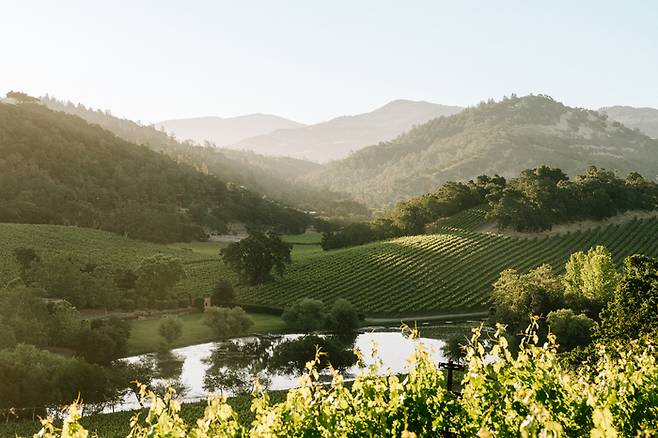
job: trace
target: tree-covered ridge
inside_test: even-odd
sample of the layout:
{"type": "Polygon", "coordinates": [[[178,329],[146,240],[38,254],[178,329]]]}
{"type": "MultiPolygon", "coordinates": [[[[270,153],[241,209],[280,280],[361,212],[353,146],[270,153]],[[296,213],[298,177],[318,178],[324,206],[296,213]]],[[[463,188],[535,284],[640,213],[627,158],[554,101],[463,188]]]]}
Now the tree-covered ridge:
{"type": "Polygon", "coordinates": [[[511,228],[517,231],[542,231],[551,229],[553,225],[584,220],[601,220],[630,210],[651,211],[658,209],[658,184],[645,179],[636,172],[632,172],[623,180],[613,172],[591,166],[582,174],[578,175],[572,180],[560,169],[544,166],[523,170],[519,176],[508,181],[498,175],[491,176],[481,175],[467,182],[447,182],[436,191],[401,202],[395,208],[369,223],[356,223],[350,224],[335,232],[323,233],[322,245],[325,250],[357,245],[373,241],[408,235],[416,235],[434,231],[451,217],[473,207],[488,204],[486,219],[496,222],[500,229],[511,228]]]}
{"type": "Polygon", "coordinates": [[[49,108],[78,116],[90,123],[98,125],[129,142],[145,146],[168,155],[178,162],[187,163],[199,171],[215,176],[222,180],[244,186],[253,191],[264,194],[270,198],[301,209],[317,212],[321,215],[346,218],[369,216],[364,206],[351,200],[350,196],[333,191],[317,188],[296,179],[300,177],[320,170],[322,166],[309,161],[287,157],[277,157],[262,155],[252,152],[220,148],[208,143],[200,145],[186,141],[182,142],[158,129],[114,116],[108,111],[94,110],[83,105],[59,100],[45,95],[41,100],[49,108]]]}
{"type": "Polygon", "coordinates": [[[229,221],[240,221],[257,225],[274,226],[293,232],[303,230],[311,221],[307,215],[280,205],[241,187],[229,185],[213,176],[205,175],[190,166],[173,160],[144,146],[132,144],[97,126],[91,125],[78,117],[50,110],[39,104],[24,103],[17,105],[0,104],[0,222],[43,223],[75,225],[111,231],[139,239],[164,242],[205,238],[204,229],[223,230],[229,221]]]}
{"type": "Polygon", "coordinates": [[[378,207],[386,207],[404,199],[434,190],[436,186],[450,180],[463,181],[476,178],[480,174],[498,174],[508,178],[518,174],[523,169],[543,164],[560,168],[570,175],[583,171],[588,164],[625,173],[636,171],[653,181],[658,175],[658,141],[650,138],[636,130],[632,130],[598,112],[566,106],[546,96],[530,96],[520,97],[513,96],[497,102],[492,100],[449,117],[439,117],[415,128],[393,140],[360,150],[346,159],[332,163],[323,172],[306,178],[313,183],[330,188],[341,187],[353,194],[356,200],[378,207]]]}

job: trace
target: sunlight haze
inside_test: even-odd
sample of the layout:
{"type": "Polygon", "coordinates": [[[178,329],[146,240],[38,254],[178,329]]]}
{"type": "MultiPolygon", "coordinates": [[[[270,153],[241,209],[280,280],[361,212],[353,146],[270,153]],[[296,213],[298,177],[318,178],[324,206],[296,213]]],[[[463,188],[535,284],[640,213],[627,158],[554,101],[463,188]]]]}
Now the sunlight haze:
{"type": "Polygon", "coordinates": [[[16,88],[32,95],[48,94],[102,109],[111,109],[114,114],[147,123],[176,118],[207,116],[228,117],[253,113],[275,114],[302,123],[317,123],[339,115],[368,112],[395,99],[427,100],[438,104],[468,106],[490,97],[497,99],[510,94],[545,93],[573,106],[596,108],[612,104],[658,107],[657,4],[649,1],[621,2],[600,1],[506,2],[450,2],[336,1],[327,3],[302,1],[271,2],[199,1],[187,2],[141,1],[137,2],[25,1],[3,3],[0,36],[3,40],[0,94],[16,88]],[[20,44],[6,44],[20,35],[20,44]]]}

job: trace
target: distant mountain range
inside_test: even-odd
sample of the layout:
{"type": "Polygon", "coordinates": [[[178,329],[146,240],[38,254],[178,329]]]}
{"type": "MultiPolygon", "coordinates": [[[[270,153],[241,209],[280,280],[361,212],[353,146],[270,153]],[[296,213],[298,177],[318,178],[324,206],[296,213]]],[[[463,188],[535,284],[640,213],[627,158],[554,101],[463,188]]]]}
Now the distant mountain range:
{"type": "Polygon", "coordinates": [[[373,144],[392,139],[415,126],[424,123],[437,117],[455,114],[464,108],[454,106],[447,106],[421,101],[395,100],[371,112],[355,115],[338,117],[322,123],[291,129],[282,129],[269,133],[241,140],[229,147],[251,150],[264,154],[293,156],[319,162],[325,162],[347,157],[352,152],[373,144]]]}
{"type": "Polygon", "coordinates": [[[599,109],[599,111],[606,114],[611,118],[618,121],[631,128],[636,128],[653,138],[658,138],[658,109],[652,108],[638,108],[627,106],[612,106],[599,109]]]}
{"type": "Polygon", "coordinates": [[[174,134],[176,138],[182,141],[191,140],[200,144],[207,142],[213,143],[218,146],[224,146],[238,142],[246,138],[265,134],[282,129],[292,129],[305,126],[300,123],[273,115],[263,114],[251,114],[249,115],[228,118],[214,117],[204,117],[168,120],[153,124],[158,129],[162,129],[169,133],[174,134]]]}
{"type": "Polygon", "coordinates": [[[532,96],[507,98],[499,102],[490,101],[465,110],[453,116],[437,118],[415,128],[391,141],[364,148],[345,159],[331,163],[320,172],[307,175],[304,180],[319,186],[346,191],[358,201],[375,208],[385,208],[410,197],[435,190],[442,183],[449,180],[469,180],[481,174],[498,174],[508,177],[518,174],[521,170],[543,164],[555,166],[572,175],[583,170],[590,164],[625,173],[636,170],[648,179],[655,180],[658,175],[658,142],[639,131],[630,129],[596,111],[569,107],[546,96],[532,96]]]}
{"type": "Polygon", "coordinates": [[[413,127],[437,117],[455,114],[464,108],[441,105],[421,101],[395,100],[371,112],[355,115],[338,117],[325,122],[312,125],[305,125],[275,116],[257,114],[232,118],[209,117],[190,119],[172,120],[156,123],[155,127],[173,134],[180,140],[190,139],[201,144],[207,141],[223,147],[240,150],[247,150],[266,155],[294,157],[319,162],[325,162],[347,157],[351,152],[373,144],[392,139],[413,127]]]}

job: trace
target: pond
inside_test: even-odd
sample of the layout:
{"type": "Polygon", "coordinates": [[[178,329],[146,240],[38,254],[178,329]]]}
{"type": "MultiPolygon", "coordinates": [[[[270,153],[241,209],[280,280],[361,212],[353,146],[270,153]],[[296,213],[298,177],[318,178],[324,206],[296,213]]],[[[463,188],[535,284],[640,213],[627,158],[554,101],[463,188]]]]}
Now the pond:
{"type": "MultiPolygon", "coordinates": [[[[327,358],[335,368],[339,368],[347,380],[352,379],[359,371],[375,362],[373,356],[374,348],[382,366],[382,372],[405,373],[408,359],[415,349],[417,342],[423,342],[435,362],[447,362],[446,357],[442,349],[447,338],[455,334],[468,336],[471,328],[479,323],[473,322],[456,325],[445,325],[422,328],[420,338],[414,340],[398,329],[387,329],[381,328],[365,330],[346,340],[327,335],[305,335],[301,334],[256,336],[237,338],[224,341],[194,345],[175,349],[167,353],[156,353],[125,358],[132,363],[140,363],[153,371],[155,387],[163,388],[169,386],[176,388],[179,400],[186,402],[204,400],[211,394],[232,395],[251,391],[256,378],[265,390],[289,389],[298,385],[298,379],[303,372],[305,363],[313,358],[318,344],[328,354],[320,365],[326,365],[327,358]],[[362,362],[358,362],[354,350],[361,352],[362,362]]],[[[139,403],[135,395],[131,393],[118,405],[111,410],[122,410],[139,408],[139,403]]],[[[329,371],[325,368],[320,374],[329,381],[329,371]]]]}

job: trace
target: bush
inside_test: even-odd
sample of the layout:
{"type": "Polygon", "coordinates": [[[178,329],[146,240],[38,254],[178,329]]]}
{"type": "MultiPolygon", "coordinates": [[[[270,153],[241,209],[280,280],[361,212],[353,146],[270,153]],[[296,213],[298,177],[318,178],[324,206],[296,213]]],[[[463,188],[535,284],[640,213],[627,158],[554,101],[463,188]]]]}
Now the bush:
{"type": "Polygon", "coordinates": [[[213,305],[225,305],[232,304],[235,297],[235,293],[233,287],[229,281],[225,279],[221,279],[215,286],[213,290],[212,301],[213,305]]]}
{"type": "Polygon", "coordinates": [[[158,334],[163,337],[167,345],[168,346],[172,346],[173,342],[182,336],[183,327],[182,323],[179,318],[173,317],[166,317],[161,320],[158,329],[158,334]]]}
{"type": "Polygon", "coordinates": [[[360,325],[359,317],[358,314],[350,302],[344,299],[337,299],[330,309],[326,318],[326,328],[343,338],[348,337],[356,331],[360,325]]]}
{"type": "Polygon", "coordinates": [[[134,299],[125,298],[121,300],[120,304],[120,308],[125,311],[130,312],[134,311],[136,308],[136,303],[134,299]]]}
{"type": "Polygon", "coordinates": [[[326,312],[322,301],[308,298],[304,298],[283,312],[282,318],[291,329],[307,332],[321,329],[325,326],[326,316],[326,312]]]}
{"type": "Polygon", "coordinates": [[[205,315],[206,320],[205,323],[210,327],[217,338],[222,339],[245,334],[253,325],[253,321],[241,307],[228,308],[212,306],[206,310],[205,315]]]}
{"type": "Polygon", "coordinates": [[[560,309],[549,313],[547,317],[547,321],[553,333],[556,337],[561,351],[569,351],[579,346],[584,347],[591,343],[592,333],[595,322],[584,314],[576,315],[572,309],[560,309]]]}

